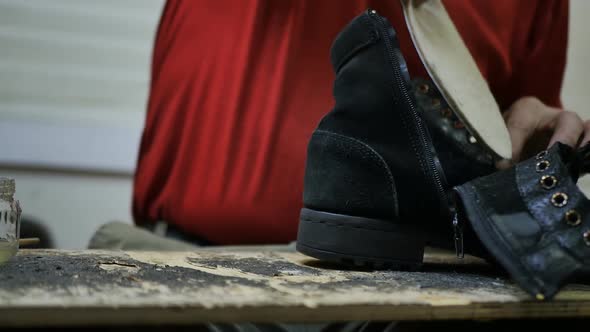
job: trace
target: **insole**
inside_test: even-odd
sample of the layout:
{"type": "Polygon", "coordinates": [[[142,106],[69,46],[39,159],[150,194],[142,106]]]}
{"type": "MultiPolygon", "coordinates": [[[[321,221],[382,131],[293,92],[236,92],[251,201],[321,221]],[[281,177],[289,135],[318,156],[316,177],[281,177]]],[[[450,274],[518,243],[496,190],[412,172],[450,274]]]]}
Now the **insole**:
{"type": "Polygon", "coordinates": [[[457,116],[463,121],[470,132],[481,144],[490,149],[495,156],[504,159],[511,159],[512,148],[509,133],[501,114],[499,107],[479,69],[448,14],[441,0],[401,0],[407,25],[418,53],[432,80],[437,86],[457,116]]]}

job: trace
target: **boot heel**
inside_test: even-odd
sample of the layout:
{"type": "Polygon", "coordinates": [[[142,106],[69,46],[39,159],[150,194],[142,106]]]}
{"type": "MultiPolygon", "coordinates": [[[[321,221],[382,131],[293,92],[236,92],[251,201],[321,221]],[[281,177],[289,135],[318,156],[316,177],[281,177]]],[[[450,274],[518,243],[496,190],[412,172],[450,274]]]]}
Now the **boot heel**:
{"type": "Polygon", "coordinates": [[[358,267],[363,267],[375,269],[415,269],[421,266],[423,257],[426,240],[422,231],[399,222],[344,215],[318,211],[304,208],[301,210],[296,249],[303,254],[322,260],[358,267]]]}

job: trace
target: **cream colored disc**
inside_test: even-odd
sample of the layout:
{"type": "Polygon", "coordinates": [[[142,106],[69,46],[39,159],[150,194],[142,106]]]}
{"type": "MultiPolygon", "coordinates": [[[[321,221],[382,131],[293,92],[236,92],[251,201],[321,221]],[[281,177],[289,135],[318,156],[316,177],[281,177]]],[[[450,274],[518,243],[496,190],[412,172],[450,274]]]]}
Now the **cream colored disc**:
{"type": "Polygon", "coordinates": [[[475,137],[499,157],[505,159],[510,159],[512,150],[510,136],[498,106],[487,84],[447,12],[441,0],[402,0],[407,25],[418,53],[431,77],[455,113],[466,125],[475,137]]]}

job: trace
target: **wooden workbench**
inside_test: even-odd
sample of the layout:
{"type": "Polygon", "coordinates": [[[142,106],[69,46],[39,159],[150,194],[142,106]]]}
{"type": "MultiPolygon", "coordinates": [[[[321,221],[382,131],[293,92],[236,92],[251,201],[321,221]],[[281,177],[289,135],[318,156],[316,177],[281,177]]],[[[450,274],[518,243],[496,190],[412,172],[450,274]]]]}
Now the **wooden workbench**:
{"type": "Polygon", "coordinates": [[[324,265],[286,248],[252,248],[206,249],[196,252],[133,252],[21,250],[14,259],[0,268],[0,326],[33,326],[189,324],[207,321],[227,322],[246,321],[308,322],[334,320],[423,320],[555,317],[590,317],[590,286],[571,285],[550,302],[536,302],[487,265],[474,258],[458,261],[451,255],[432,253],[426,255],[427,263],[420,272],[386,271],[361,271],[343,270],[337,266],[324,265]]]}

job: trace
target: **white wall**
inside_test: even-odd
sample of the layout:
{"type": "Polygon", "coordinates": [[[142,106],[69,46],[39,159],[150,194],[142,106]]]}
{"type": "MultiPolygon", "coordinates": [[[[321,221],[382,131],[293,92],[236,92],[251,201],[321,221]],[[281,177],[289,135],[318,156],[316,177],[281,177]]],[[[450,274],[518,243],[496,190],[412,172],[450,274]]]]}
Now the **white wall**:
{"type": "Polygon", "coordinates": [[[22,202],[23,214],[45,222],[51,231],[54,243],[62,248],[84,248],[97,227],[107,221],[131,221],[130,208],[130,201],[132,186],[131,176],[94,175],[88,174],[63,173],[52,171],[31,171],[14,169],[0,168],[0,174],[11,177],[16,179],[17,187],[16,197],[22,202]]]}
{"type": "MultiPolygon", "coordinates": [[[[0,0],[0,142],[9,143],[12,149],[1,149],[0,175],[14,177],[17,182],[17,196],[22,202],[25,213],[45,221],[52,228],[58,246],[62,248],[84,248],[96,226],[111,220],[130,221],[131,175],[135,162],[137,145],[144,117],[148,82],[151,45],[163,0],[51,0],[0,0]]],[[[588,88],[590,84],[590,67],[585,59],[590,59],[590,37],[586,14],[590,12],[590,0],[571,0],[571,13],[569,61],[563,95],[565,106],[590,119],[588,88]]]]}
{"type": "MultiPolygon", "coordinates": [[[[588,13],[590,13],[590,1],[584,0],[570,0],[570,19],[569,34],[568,61],[562,95],[563,102],[566,109],[577,112],[584,119],[590,119],[590,64],[588,61],[590,58],[590,24],[588,20],[588,13]]],[[[580,181],[580,186],[587,196],[590,197],[590,175],[586,175],[580,181]]]]}
{"type": "Polygon", "coordinates": [[[590,119],[590,65],[589,61],[590,57],[590,23],[587,16],[590,12],[590,1],[584,0],[570,0],[570,19],[569,34],[568,61],[562,95],[565,108],[570,110],[575,111],[585,119],[590,119]]]}
{"type": "Polygon", "coordinates": [[[21,200],[25,215],[32,216],[48,224],[59,248],[83,248],[98,225],[111,220],[131,221],[130,209],[132,176],[135,165],[138,144],[144,119],[153,38],[164,0],[26,0],[0,0],[0,142],[10,147],[0,151],[0,176],[10,176],[17,180],[17,198],[21,200]]]}
{"type": "Polygon", "coordinates": [[[0,140],[4,141],[20,136],[19,149],[6,149],[0,156],[2,164],[42,166],[133,173],[137,144],[144,119],[152,42],[163,0],[50,0],[0,0],[0,140]]]}

